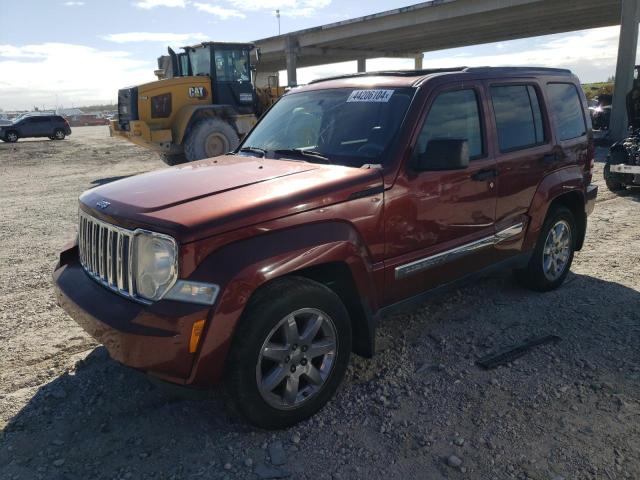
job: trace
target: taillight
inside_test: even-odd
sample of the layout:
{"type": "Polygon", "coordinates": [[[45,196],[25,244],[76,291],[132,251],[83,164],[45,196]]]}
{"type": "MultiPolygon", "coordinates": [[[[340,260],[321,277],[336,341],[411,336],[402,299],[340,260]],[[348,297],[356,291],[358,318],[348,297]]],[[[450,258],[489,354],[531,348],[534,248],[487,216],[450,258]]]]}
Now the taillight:
{"type": "Polygon", "coordinates": [[[591,182],[592,178],[592,174],[595,162],[595,144],[593,138],[589,138],[584,166],[584,174],[585,182],[588,186],[591,182]]]}

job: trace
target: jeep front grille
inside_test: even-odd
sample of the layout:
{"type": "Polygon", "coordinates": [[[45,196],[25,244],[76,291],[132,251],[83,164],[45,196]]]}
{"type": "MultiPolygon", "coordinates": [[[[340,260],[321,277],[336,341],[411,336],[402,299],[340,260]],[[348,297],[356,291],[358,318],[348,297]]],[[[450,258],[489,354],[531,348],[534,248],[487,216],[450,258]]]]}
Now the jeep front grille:
{"type": "Polygon", "coordinates": [[[133,246],[134,232],[96,219],[80,211],[79,216],[78,241],[80,257],[80,261],[85,271],[96,280],[113,291],[137,301],[143,300],[136,295],[133,271],[133,256],[132,252],[133,246]]]}

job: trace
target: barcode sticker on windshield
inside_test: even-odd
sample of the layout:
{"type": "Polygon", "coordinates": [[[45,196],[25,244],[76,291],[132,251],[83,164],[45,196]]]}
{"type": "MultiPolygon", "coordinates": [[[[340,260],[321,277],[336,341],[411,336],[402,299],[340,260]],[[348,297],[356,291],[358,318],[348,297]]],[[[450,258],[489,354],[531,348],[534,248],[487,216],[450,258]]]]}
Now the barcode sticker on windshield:
{"type": "Polygon", "coordinates": [[[347,103],[352,102],[380,102],[384,103],[388,102],[395,90],[354,90],[347,99],[347,103]]]}

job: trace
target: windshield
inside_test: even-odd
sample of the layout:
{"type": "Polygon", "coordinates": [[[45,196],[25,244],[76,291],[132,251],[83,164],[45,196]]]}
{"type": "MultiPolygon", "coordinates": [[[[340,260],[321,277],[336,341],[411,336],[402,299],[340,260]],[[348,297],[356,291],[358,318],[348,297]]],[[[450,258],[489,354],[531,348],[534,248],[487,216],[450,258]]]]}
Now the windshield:
{"type": "Polygon", "coordinates": [[[214,49],[214,55],[217,81],[226,81],[239,82],[250,81],[249,53],[248,49],[214,49]]]}
{"type": "Polygon", "coordinates": [[[211,68],[210,63],[210,51],[208,47],[200,47],[193,49],[189,50],[189,57],[192,69],[192,75],[210,75],[211,68]]]}
{"type": "Polygon", "coordinates": [[[281,98],[258,124],[242,144],[242,149],[249,153],[250,149],[261,150],[265,156],[276,158],[298,154],[304,161],[316,161],[316,157],[324,157],[327,163],[356,167],[372,163],[383,163],[383,156],[391,144],[404,117],[414,93],[413,89],[374,89],[361,90],[349,88],[311,91],[290,94],[281,98]]]}

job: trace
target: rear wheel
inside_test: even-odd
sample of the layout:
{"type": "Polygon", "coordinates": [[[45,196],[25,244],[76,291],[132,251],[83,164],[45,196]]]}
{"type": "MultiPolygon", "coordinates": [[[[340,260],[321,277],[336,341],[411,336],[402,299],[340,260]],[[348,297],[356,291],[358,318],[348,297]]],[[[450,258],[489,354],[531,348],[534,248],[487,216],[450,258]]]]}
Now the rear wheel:
{"type": "Polygon", "coordinates": [[[340,383],[347,367],[351,349],[351,327],[347,311],[337,295],[322,284],[303,278],[291,277],[275,281],[255,294],[246,310],[236,331],[228,363],[227,385],[234,406],[254,425],[269,429],[284,428],[295,424],[311,416],[319,410],[332,398],[340,383]]]}
{"type": "Polygon", "coordinates": [[[160,156],[163,162],[170,166],[173,166],[185,163],[187,160],[184,154],[171,154],[159,153],[160,156]]]}
{"type": "Polygon", "coordinates": [[[17,142],[19,137],[16,131],[10,131],[5,134],[5,138],[4,138],[6,142],[13,143],[17,142]]]}
{"type": "Polygon", "coordinates": [[[56,129],[54,133],[54,139],[57,140],[63,140],[66,136],[64,130],[60,129],[56,129]]]}
{"type": "Polygon", "coordinates": [[[193,161],[222,155],[236,148],[239,144],[239,139],[237,134],[232,126],[224,120],[217,118],[211,118],[200,120],[193,128],[184,142],[184,150],[187,161],[193,161]]]}
{"type": "Polygon", "coordinates": [[[533,254],[526,268],[516,271],[517,277],[521,283],[527,287],[537,291],[548,291],[558,288],[564,281],[570,269],[574,254],[576,237],[575,220],[571,211],[565,207],[556,207],[548,214],[541,231],[533,254]]]}

